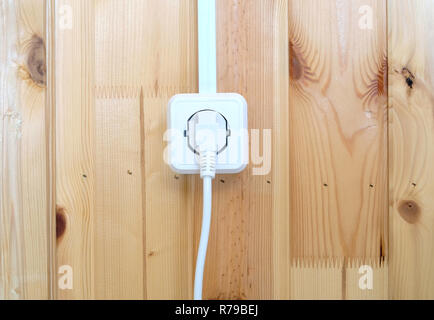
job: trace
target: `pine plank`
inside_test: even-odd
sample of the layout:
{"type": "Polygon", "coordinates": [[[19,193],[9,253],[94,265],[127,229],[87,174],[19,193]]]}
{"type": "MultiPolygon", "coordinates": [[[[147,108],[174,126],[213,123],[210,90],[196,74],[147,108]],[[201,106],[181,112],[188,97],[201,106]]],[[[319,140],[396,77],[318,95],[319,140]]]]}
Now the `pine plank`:
{"type": "MultiPolygon", "coordinates": [[[[285,238],[284,234],[273,236],[273,215],[285,219],[285,199],[277,200],[273,199],[273,189],[284,190],[286,177],[275,177],[276,170],[265,170],[264,175],[255,175],[254,170],[261,166],[251,164],[243,173],[236,175],[222,175],[216,178],[213,184],[213,217],[205,272],[204,295],[206,299],[265,299],[275,297],[274,286],[273,259],[279,259],[273,252],[275,242],[278,253],[286,253],[289,245],[286,241],[278,247],[278,236],[285,238]]],[[[217,24],[218,92],[238,92],[246,98],[248,105],[249,129],[256,129],[260,142],[258,150],[260,156],[268,149],[262,148],[264,129],[271,129],[287,105],[285,94],[288,90],[287,81],[288,69],[281,69],[285,64],[284,57],[287,47],[278,42],[282,37],[279,32],[286,34],[286,29],[280,30],[281,26],[286,27],[286,4],[281,1],[251,1],[223,0],[217,2],[217,24]]],[[[195,251],[200,234],[200,219],[196,219],[195,251]]],[[[201,198],[197,198],[195,212],[197,218],[201,215],[201,198]]],[[[279,264],[281,275],[285,273],[286,255],[279,264]]],[[[271,140],[278,144],[281,138],[271,131],[271,140]]],[[[200,194],[201,182],[196,180],[196,194],[200,194]]],[[[280,158],[274,163],[284,170],[284,164],[280,158]]],[[[278,132],[285,132],[286,128],[279,127],[278,132]]],[[[286,279],[289,279],[288,267],[286,279]]]]}
{"type": "Polygon", "coordinates": [[[389,32],[389,147],[390,233],[389,237],[390,245],[390,297],[394,299],[434,299],[434,184],[434,77],[434,49],[433,45],[434,33],[434,4],[431,0],[411,1],[398,0],[388,2],[389,32]]]}
{"type": "MultiPolygon", "coordinates": [[[[132,93],[141,92],[140,96],[141,138],[137,145],[141,147],[141,169],[137,170],[142,183],[142,193],[136,197],[142,199],[142,208],[136,203],[133,208],[116,195],[118,187],[114,180],[106,188],[107,198],[111,193],[128,208],[130,221],[119,221],[124,232],[124,237],[128,237],[137,257],[143,259],[142,275],[138,269],[140,262],[134,258],[132,252],[129,256],[137,273],[137,282],[143,282],[143,296],[150,299],[186,299],[192,297],[193,270],[192,237],[193,213],[187,209],[189,198],[187,191],[188,177],[177,177],[164,162],[163,157],[165,147],[163,138],[166,127],[167,104],[171,96],[177,93],[197,92],[196,45],[196,1],[177,1],[165,0],[160,2],[135,0],[124,2],[106,0],[96,2],[96,80],[98,95],[102,94],[108,97],[106,104],[114,103],[112,96],[118,96],[119,102],[137,110],[132,101],[125,101],[132,93]],[[142,239],[138,236],[138,228],[135,233],[128,229],[129,224],[132,229],[134,224],[141,226],[144,233],[142,239]]],[[[106,269],[100,264],[98,272],[108,273],[109,268],[115,268],[119,261],[106,259],[106,269]]],[[[133,141],[124,141],[131,149],[133,141]]],[[[121,276],[118,269],[114,276],[121,276]]],[[[106,218],[101,212],[101,221],[106,218]]],[[[136,286],[135,293],[139,291],[136,286]]],[[[108,285],[107,290],[112,290],[108,285]]]]}
{"type": "Polygon", "coordinates": [[[95,298],[100,299],[144,299],[144,291],[143,225],[142,176],[141,156],[142,152],[141,115],[140,91],[129,97],[112,96],[102,97],[97,96],[95,108],[96,117],[95,154],[95,239],[95,298]]]}
{"type": "Polygon", "coordinates": [[[49,220],[47,204],[47,161],[46,118],[45,99],[47,83],[46,75],[44,17],[44,2],[36,0],[26,1],[0,1],[0,14],[2,18],[0,24],[0,85],[1,121],[0,186],[0,299],[45,299],[49,298],[48,253],[49,220]]]}
{"type": "Polygon", "coordinates": [[[95,75],[94,56],[95,34],[94,30],[95,22],[94,1],[80,0],[61,0],[55,2],[56,18],[55,41],[55,52],[56,130],[56,194],[57,208],[56,219],[58,232],[57,237],[57,263],[59,267],[66,265],[71,267],[73,272],[73,289],[58,290],[58,298],[63,299],[95,299],[95,250],[94,246],[95,230],[95,156],[94,152],[95,144],[95,97],[94,93],[95,75]],[[72,13],[72,23],[71,28],[60,23],[61,13],[65,14],[65,10],[72,13]]]}
{"type": "Polygon", "coordinates": [[[272,233],[273,241],[273,258],[272,262],[273,282],[273,299],[288,299],[291,297],[290,290],[292,284],[290,270],[290,203],[288,195],[291,191],[289,171],[289,152],[290,148],[289,143],[289,119],[288,115],[289,103],[289,65],[288,26],[289,20],[288,1],[283,0],[281,1],[276,1],[274,7],[274,29],[273,58],[274,62],[273,71],[273,99],[275,99],[273,105],[273,141],[272,150],[274,150],[272,155],[273,199],[273,216],[271,217],[273,225],[272,233]]]}
{"type": "MultiPolygon", "coordinates": [[[[289,0],[290,89],[289,93],[290,181],[290,236],[292,264],[294,269],[297,265],[322,268],[317,277],[330,284],[338,273],[345,284],[349,267],[356,261],[371,262],[374,269],[382,266],[388,254],[387,239],[388,234],[387,205],[387,74],[386,1],[331,1],[289,0]],[[364,29],[359,27],[360,14],[359,8],[368,5],[373,11],[373,28],[364,29]],[[336,260],[342,262],[343,266],[336,269],[332,263],[336,260]],[[321,265],[325,260],[325,269],[321,265]]],[[[344,285],[324,294],[322,298],[349,298],[344,285]]],[[[291,292],[307,290],[302,282],[291,285],[291,292]]],[[[319,294],[311,290],[312,297],[319,294]]]]}

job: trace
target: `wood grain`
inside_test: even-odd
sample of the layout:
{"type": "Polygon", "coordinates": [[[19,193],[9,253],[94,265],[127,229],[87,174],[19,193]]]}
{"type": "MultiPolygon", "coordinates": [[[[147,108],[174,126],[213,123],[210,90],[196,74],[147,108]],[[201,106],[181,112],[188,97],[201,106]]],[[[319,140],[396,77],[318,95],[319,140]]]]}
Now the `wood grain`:
{"type": "MultiPolygon", "coordinates": [[[[273,238],[273,216],[288,215],[283,211],[274,211],[284,208],[285,199],[273,200],[273,189],[286,188],[284,178],[274,180],[274,171],[265,167],[261,175],[254,175],[255,170],[262,164],[251,165],[243,173],[236,175],[222,175],[216,178],[213,184],[213,213],[210,239],[205,273],[204,296],[208,299],[265,299],[274,297],[273,248],[278,239],[273,238]]],[[[272,163],[271,155],[267,150],[271,145],[264,146],[263,134],[270,134],[275,144],[280,138],[272,131],[267,133],[266,129],[272,129],[277,116],[281,115],[287,104],[284,97],[287,90],[288,69],[281,69],[287,48],[279,43],[280,33],[286,34],[286,17],[286,5],[281,1],[251,1],[223,0],[217,2],[218,92],[237,92],[243,95],[248,103],[249,128],[256,130],[258,156],[264,155],[272,163]]],[[[200,219],[196,219],[195,251],[200,233],[200,219]]],[[[201,216],[201,198],[197,198],[195,209],[196,217],[201,216]]],[[[287,242],[277,249],[279,253],[284,253],[289,244],[287,242]]],[[[197,178],[195,194],[200,194],[201,184],[197,178]]],[[[286,263],[283,256],[280,267],[286,263]]]]}
{"type": "Polygon", "coordinates": [[[71,267],[73,272],[73,289],[59,290],[58,297],[62,299],[95,299],[95,250],[94,246],[95,230],[94,224],[95,218],[95,99],[94,91],[95,77],[94,53],[95,37],[94,27],[95,23],[94,2],[83,0],[64,0],[56,2],[56,13],[62,8],[71,12],[72,24],[70,30],[67,24],[60,24],[60,14],[56,16],[55,47],[56,68],[55,73],[56,107],[56,193],[57,209],[56,218],[58,230],[57,239],[57,262],[59,267],[66,265],[71,267]]]}
{"type": "MultiPolygon", "coordinates": [[[[320,261],[325,261],[332,273],[342,269],[341,276],[345,284],[346,268],[356,261],[374,263],[373,267],[381,267],[388,254],[387,239],[387,98],[386,5],[385,1],[310,1],[290,0],[289,6],[290,91],[289,95],[290,177],[291,185],[290,202],[291,254],[294,266],[297,261],[309,268],[320,266],[320,261]],[[367,5],[372,9],[373,21],[372,28],[363,29],[359,25],[360,17],[359,8],[367,5]],[[344,265],[336,268],[333,264],[335,258],[344,265]]],[[[345,285],[340,291],[340,298],[346,298],[345,285]]]]}
{"type": "Polygon", "coordinates": [[[315,264],[298,261],[294,263],[291,268],[291,299],[298,300],[378,300],[388,299],[388,266],[386,260],[382,265],[378,265],[376,261],[358,260],[345,261],[345,259],[325,259],[321,261],[316,261],[315,264]],[[373,289],[369,289],[361,290],[359,284],[360,279],[365,273],[359,273],[359,268],[363,265],[368,265],[372,266],[373,289]]]}
{"type": "Polygon", "coordinates": [[[177,175],[168,167],[163,158],[165,145],[162,141],[166,128],[167,104],[172,95],[179,93],[190,93],[198,91],[197,64],[197,9],[195,0],[177,1],[166,0],[161,2],[161,6],[155,7],[152,1],[148,3],[148,28],[155,31],[152,38],[148,38],[148,32],[143,35],[148,40],[145,55],[146,59],[145,70],[154,70],[150,73],[147,71],[143,80],[144,94],[143,108],[144,112],[144,128],[146,199],[146,261],[147,295],[148,299],[191,299],[193,295],[194,262],[193,257],[193,224],[194,212],[189,208],[193,194],[188,193],[190,177],[177,175]]]}
{"type": "MultiPolygon", "coordinates": [[[[98,263],[97,272],[104,274],[106,278],[122,279],[127,271],[135,270],[128,276],[128,281],[118,282],[119,291],[105,281],[101,281],[105,291],[119,296],[128,291],[132,298],[167,299],[179,299],[192,297],[193,258],[192,253],[192,212],[188,210],[187,177],[177,177],[165,163],[163,159],[165,145],[163,139],[166,128],[166,111],[168,100],[176,93],[197,91],[196,48],[196,10],[195,1],[159,1],[157,6],[154,1],[96,1],[96,44],[95,48],[97,97],[105,97],[105,106],[118,105],[119,121],[126,113],[140,118],[140,128],[120,127],[118,134],[112,136],[113,140],[101,140],[101,147],[108,148],[120,156],[122,148],[127,147],[140,153],[140,159],[134,158],[131,176],[127,176],[127,168],[119,168],[119,174],[125,182],[123,187],[116,181],[106,180],[110,172],[100,173],[105,182],[97,180],[97,187],[104,185],[105,198],[117,198],[117,210],[111,210],[113,219],[124,211],[127,217],[118,219],[112,224],[111,231],[97,241],[109,252],[115,253],[107,244],[112,238],[123,239],[121,250],[129,254],[122,260],[118,254],[114,259],[103,258],[104,263],[98,263]],[[116,141],[115,136],[132,129],[122,142],[116,141]],[[125,202],[125,197],[131,193],[131,199],[125,202]],[[113,143],[118,146],[114,150],[113,143]]],[[[98,215],[102,224],[108,217],[102,209],[98,215]]],[[[116,166],[121,165],[105,154],[105,162],[109,161],[116,166]]],[[[106,123],[107,130],[115,125],[117,116],[113,115],[112,124],[106,123]]],[[[100,108],[101,116],[110,111],[105,108],[100,108]]],[[[98,141],[103,133],[98,129],[96,133],[98,141]]],[[[98,229],[96,237],[102,237],[98,229]]],[[[105,208],[111,207],[103,201],[105,208]]]]}
{"type": "MultiPolygon", "coordinates": [[[[204,299],[434,299],[434,167],[434,21],[434,3],[430,0],[217,0],[218,92],[239,92],[247,98],[251,144],[251,163],[242,174],[217,176],[213,183],[213,215],[204,282],[204,299]],[[359,289],[359,266],[372,266],[374,290],[359,289]],[[366,14],[372,12],[372,27],[364,25],[366,14]],[[270,168],[256,161],[262,156],[272,164],[270,168]]],[[[197,92],[197,0],[56,0],[0,0],[0,145],[0,299],[188,299],[193,297],[193,279],[202,213],[202,183],[199,178],[174,174],[164,161],[167,102],[176,93],[197,92]],[[73,271],[73,289],[58,290],[56,267],[69,264],[73,271]],[[64,25],[67,13],[71,12],[72,28],[64,25]]]]}
{"type": "Polygon", "coordinates": [[[291,58],[290,123],[291,151],[291,201],[292,257],[297,258],[321,258],[325,257],[374,258],[383,259],[387,252],[387,200],[386,113],[386,85],[385,78],[386,44],[384,20],[385,14],[385,1],[368,1],[376,14],[373,30],[361,30],[357,23],[359,16],[358,9],[363,3],[356,1],[304,1],[292,0],[290,4],[290,37],[289,42],[291,58]],[[316,11],[311,8],[319,5],[316,11]]]}
{"type": "Polygon", "coordinates": [[[101,1],[67,1],[56,3],[57,8],[67,5],[71,6],[73,14],[73,29],[64,30],[57,26],[56,34],[57,98],[57,192],[58,212],[67,226],[58,240],[58,264],[72,265],[74,272],[74,289],[59,293],[61,298],[130,298],[137,299],[148,298],[173,299],[190,297],[192,293],[192,232],[186,232],[192,225],[192,213],[187,210],[187,178],[177,179],[163,160],[166,105],[171,95],[180,92],[193,92],[197,90],[195,28],[196,8],[193,1],[160,1],[157,7],[153,1],[101,1]]]}
{"type": "Polygon", "coordinates": [[[0,8],[0,97],[1,119],[0,186],[0,299],[47,299],[50,294],[49,290],[48,257],[49,219],[47,203],[47,154],[46,121],[45,97],[47,82],[46,75],[44,17],[44,2],[36,0],[26,1],[0,1],[0,8]]]}
{"type": "Polygon", "coordinates": [[[47,157],[46,161],[47,173],[46,179],[47,187],[47,203],[48,225],[47,223],[48,251],[47,255],[48,263],[48,276],[49,300],[57,299],[58,295],[57,270],[57,234],[56,211],[56,163],[55,158],[56,154],[55,150],[56,144],[56,94],[55,71],[55,33],[56,13],[55,0],[45,0],[45,21],[46,55],[47,88],[45,98],[45,105],[46,113],[45,117],[46,125],[45,131],[47,144],[46,142],[47,157]]]}
{"type": "Polygon", "coordinates": [[[388,2],[389,30],[389,98],[390,104],[389,119],[389,166],[390,178],[389,183],[390,199],[390,296],[394,299],[434,299],[434,293],[434,197],[434,94],[434,49],[433,45],[434,33],[434,4],[431,0],[413,1],[398,0],[388,2]]]}
{"type": "Polygon", "coordinates": [[[95,293],[97,299],[143,299],[144,295],[143,222],[143,218],[141,150],[141,114],[140,91],[135,96],[118,99],[115,95],[96,99],[95,175],[95,272],[95,293]]]}
{"type": "Polygon", "coordinates": [[[289,83],[290,79],[289,74],[289,47],[287,43],[289,27],[289,18],[288,1],[284,0],[275,2],[273,16],[274,21],[273,66],[273,128],[272,161],[273,191],[273,214],[272,218],[273,227],[272,231],[273,245],[273,299],[289,299],[291,296],[290,292],[292,284],[290,274],[291,257],[290,252],[290,200],[289,195],[291,191],[289,168],[289,152],[290,148],[289,141],[289,118],[288,114],[289,104],[289,83]]]}

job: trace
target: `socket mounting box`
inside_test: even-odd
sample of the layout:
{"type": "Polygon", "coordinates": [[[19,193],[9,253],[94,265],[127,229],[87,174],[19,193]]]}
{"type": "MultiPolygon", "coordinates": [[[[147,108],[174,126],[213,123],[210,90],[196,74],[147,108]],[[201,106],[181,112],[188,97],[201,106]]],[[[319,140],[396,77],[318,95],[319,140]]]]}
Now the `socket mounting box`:
{"type": "Polygon", "coordinates": [[[195,113],[205,110],[212,110],[218,112],[226,119],[227,125],[227,145],[222,151],[217,154],[216,173],[224,174],[229,173],[237,173],[242,171],[248,163],[249,156],[248,137],[247,102],[241,95],[234,93],[217,93],[215,94],[179,94],[172,97],[168,105],[168,130],[165,135],[165,140],[169,142],[165,152],[165,160],[175,172],[182,174],[198,174],[200,171],[198,155],[189,146],[188,133],[188,124],[189,120],[195,113]]]}

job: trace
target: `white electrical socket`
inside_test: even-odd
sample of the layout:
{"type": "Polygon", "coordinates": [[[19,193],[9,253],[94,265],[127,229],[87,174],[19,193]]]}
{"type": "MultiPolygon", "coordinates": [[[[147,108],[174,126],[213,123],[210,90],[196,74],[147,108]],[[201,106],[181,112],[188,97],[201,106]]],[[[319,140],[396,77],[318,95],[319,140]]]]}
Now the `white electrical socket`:
{"type": "Polygon", "coordinates": [[[190,146],[189,148],[188,125],[189,119],[196,113],[203,110],[212,110],[221,114],[227,122],[227,146],[217,154],[216,169],[216,173],[237,173],[242,171],[248,163],[249,156],[248,139],[247,104],[245,100],[241,95],[234,93],[218,93],[216,94],[179,94],[172,97],[168,105],[168,130],[165,138],[168,142],[165,155],[165,160],[175,172],[182,174],[198,174],[200,171],[198,156],[190,146]]]}

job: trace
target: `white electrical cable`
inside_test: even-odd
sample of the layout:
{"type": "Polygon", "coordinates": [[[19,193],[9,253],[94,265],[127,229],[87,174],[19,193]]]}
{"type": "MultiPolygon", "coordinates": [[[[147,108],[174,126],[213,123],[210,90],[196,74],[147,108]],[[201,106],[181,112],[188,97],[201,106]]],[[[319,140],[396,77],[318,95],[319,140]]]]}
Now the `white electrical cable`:
{"type": "Polygon", "coordinates": [[[211,219],[212,195],[212,181],[215,176],[215,169],[217,153],[213,143],[209,144],[205,143],[206,149],[200,151],[200,175],[203,181],[203,208],[202,227],[196,263],[195,279],[194,284],[194,300],[202,300],[203,277],[210,229],[211,219]]]}
{"type": "MultiPolygon", "coordinates": [[[[216,62],[216,19],[215,0],[198,0],[198,47],[199,89],[199,93],[205,93],[209,94],[216,93],[217,89],[216,62]]],[[[207,143],[207,147],[200,150],[200,174],[203,181],[203,210],[202,227],[196,263],[196,267],[194,285],[194,300],[202,300],[203,277],[209,236],[211,220],[212,194],[212,181],[215,176],[215,169],[218,146],[207,143]]]]}
{"type": "Polygon", "coordinates": [[[212,192],[212,178],[208,176],[203,178],[203,209],[202,228],[199,246],[196,263],[195,279],[194,286],[194,300],[202,300],[202,296],[203,278],[206,255],[210,229],[211,219],[212,192]]]}

